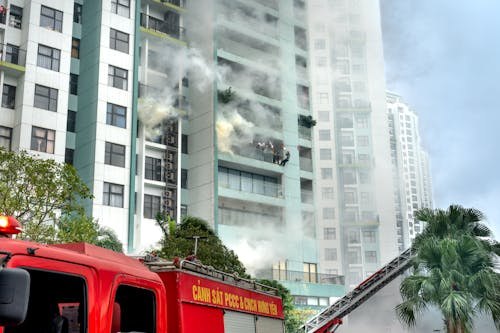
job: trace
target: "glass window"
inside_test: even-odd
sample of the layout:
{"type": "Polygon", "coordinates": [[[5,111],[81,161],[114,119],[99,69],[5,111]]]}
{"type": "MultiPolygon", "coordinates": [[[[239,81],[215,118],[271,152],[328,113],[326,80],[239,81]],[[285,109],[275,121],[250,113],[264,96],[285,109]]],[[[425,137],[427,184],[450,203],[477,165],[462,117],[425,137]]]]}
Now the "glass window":
{"type": "Polygon", "coordinates": [[[130,52],[129,51],[129,35],[123,32],[114,29],[110,29],[110,48],[116,50],[126,53],[130,52]]]}
{"type": "Polygon", "coordinates": [[[129,18],[130,16],[130,0],[111,0],[111,12],[119,15],[125,17],[129,18]]]}
{"type": "Polygon", "coordinates": [[[334,188],[332,187],[322,187],[322,199],[328,200],[329,199],[334,199],[334,188]]]}
{"type": "Polygon", "coordinates": [[[349,248],[347,252],[347,260],[349,264],[361,264],[361,250],[358,248],[349,248]]]}
{"type": "Polygon", "coordinates": [[[65,151],[65,163],[71,165],[75,164],[74,163],[74,149],[66,148],[65,151]]]}
{"type": "Polygon", "coordinates": [[[76,59],[80,59],[80,39],[74,38],[72,38],[72,44],[71,57],[76,59]]]}
{"type": "Polygon", "coordinates": [[[70,83],[69,88],[70,94],[77,95],[78,89],[78,80],[79,76],[76,74],[70,74],[70,83]]]}
{"type": "Polygon", "coordinates": [[[377,252],[375,251],[365,251],[365,262],[368,263],[377,263],[377,252]]]}
{"type": "Polygon", "coordinates": [[[20,57],[20,50],[18,46],[10,44],[6,44],[6,50],[5,61],[10,63],[17,64],[21,64],[22,60],[20,57]]]}
{"type": "Polygon", "coordinates": [[[348,233],[348,243],[351,244],[356,243],[360,243],[360,238],[359,231],[357,230],[349,230],[348,233]]]}
{"type": "Polygon", "coordinates": [[[187,189],[188,175],[188,170],[186,169],[181,169],[181,188],[187,189]]]}
{"type": "Polygon", "coordinates": [[[331,227],[328,227],[324,228],[324,239],[327,240],[335,240],[336,238],[336,228],[331,227]]]}
{"type": "Polygon", "coordinates": [[[333,172],[332,168],[321,168],[321,175],[322,179],[332,179],[333,177],[333,172]]]}
{"type": "Polygon", "coordinates": [[[74,111],[68,110],[67,119],[67,126],[66,130],[69,132],[75,132],[76,122],[76,112],[74,111]]]}
{"type": "Polygon", "coordinates": [[[331,207],[324,207],[323,210],[323,219],[334,219],[335,217],[335,209],[331,207]]]}
{"type": "Polygon", "coordinates": [[[9,26],[19,29],[21,29],[22,25],[23,8],[14,5],[10,5],[10,7],[9,26]]]}
{"type": "Polygon", "coordinates": [[[110,65],[109,64],[108,71],[108,85],[119,89],[126,90],[128,89],[128,71],[124,69],[110,65]]]}
{"type": "Polygon", "coordinates": [[[328,104],[329,102],[329,98],[328,93],[319,93],[318,95],[319,99],[319,103],[322,104],[328,104]]]}
{"type": "Polygon", "coordinates": [[[126,107],[125,107],[110,103],[108,103],[107,106],[107,112],[106,123],[109,125],[125,128],[126,126],[126,107]]]}
{"type": "Polygon", "coordinates": [[[41,67],[56,71],[59,71],[60,63],[60,50],[43,45],[39,44],[38,48],[37,65],[41,67]]]}
{"type": "Polygon", "coordinates": [[[330,121],[330,112],[328,111],[319,111],[318,114],[318,120],[321,121],[327,122],[330,121]]]}
{"type": "Polygon", "coordinates": [[[63,13],[64,12],[48,7],[42,5],[41,7],[40,24],[41,27],[46,27],[46,28],[60,32],[62,31],[63,13]]]}
{"type": "Polygon", "coordinates": [[[358,136],[357,138],[357,142],[358,146],[368,146],[369,144],[369,140],[368,136],[358,136]]]}
{"type": "Polygon", "coordinates": [[[118,207],[123,208],[124,202],[124,186],[122,185],[104,182],[103,191],[103,204],[109,206],[118,207]]]}
{"type": "Polygon", "coordinates": [[[125,167],[125,146],[123,145],[107,142],[105,144],[105,164],[121,167],[125,167]]]}
{"type": "Polygon", "coordinates": [[[2,107],[13,109],[15,108],[16,87],[10,85],[4,84],[3,86],[2,99],[2,107]]]}
{"type": "Polygon", "coordinates": [[[6,148],[4,149],[8,151],[12,150],[11,149],[12,135],[12,129],[7,127],[1,126],[0,127],[0,147],[6,148]]]}
{"type": "Polygon", "coordinates": [[[320,151],[320,160],[331,160],[332,158],[332,150],[328,148],[321,148],[320,151]]]}
{"type": "Polygon", "coordinates": [[[49,129],[41,128],[33,126],[32,128],[31,143],[31,150],[47,153],[54,154],[55,138],[55,131],[49,129]]]}
{"type": "Polygon", "coordinates": [[[324,129],[318,131],[318,136],[320,141],[327,141],[331,140],[331,134],[330,130],[324,129]]]}
{"type": "Polygon", "coordinates": [[[336,261],[337,259],[337,249],[335,248],[325,248],[325,260],[328,261],[336,261]]]}
{"type": "Polygon", "coordinates": [[[366,243],[375,243],[376,241],[376,236],[375,231],[371,230],[364,230],[363,233],[363,241],[366,243]]]}
{"type": "Polygon", "coordinates": [[[58,90],[56,89],[39,85],[35,85],[35,89],[34,104],[35,107],[47,110],[56,112],[57,108],[58,90]]]}
{"type": "Polygon", "coordinates": [[[73,18],[73,22],[76,23],[81,24],[82,22],[82,5],[77,3],[74,3],[74,9],[73,18]]]}
{"type": "Polygon", "coordinates": [[[152,291],[142,287],[140,288],[128,285],[120,285],[117,289],[113,307],[118,310],[113,310],[113,314],[120,314],[119,320],[112,320],[118,324],[115,332],[156,332],[156,322],[157,318],[156,313],[156,306],[155,293],[152,291]]]}
{"type": "Polygon", "coordinates": [[[160,181],[162,181],[162,163],[161,159],[150,157],[146,157],[145,160],[145,166],[144,177],[149,180],[160,181]]]}
{"type": "Polygon", "coordinates": [[[314,48],[317,50],[324,50],[326,47],[326,41],[323,39],[316,39],[314,42],[314,48]]]}
{"type": "Polygon", "coordinates": [[[143,217],[146,218],[151,219],[155,219],[158,214],[161,210],[161,204],[160,206],[161,198],[162,197],[151,195],[145,194],[144,197],[144,206],[143,217]]]}
{"type": "Polygon", "coordinates": [[[356,204],[357,202],[357,192],[351,191],[345,191],[344,194],[344,203],[347,204],[356,204]]]}
{"type": "Polygon", "coordinates": [[[317,279],[317,265],[313,263],[305,263],[307,262],[303,263],[304,278],[304,282],[307,282],[316,283],[317,279]]]}

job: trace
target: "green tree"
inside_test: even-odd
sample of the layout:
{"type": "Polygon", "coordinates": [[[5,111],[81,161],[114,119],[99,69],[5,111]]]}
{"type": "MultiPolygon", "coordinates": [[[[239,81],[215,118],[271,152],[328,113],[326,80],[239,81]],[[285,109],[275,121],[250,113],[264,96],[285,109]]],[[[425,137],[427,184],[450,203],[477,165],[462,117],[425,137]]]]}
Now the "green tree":
{"type": "Polygon", "coordinates": [[[61,213],[65,214],[74,213],[83,214],[81,200],[92,197],[90,190],[81,180],[72,166],[67,164],[62,164],[50,159],[42,159],[24,152],[10,152],[0,149],[0,210],[2,214],[14,216],[23,226],[21,237],[35,241],[44,242],[52,242],[56,237],[58,221],[61,213]]]}
{"type": "Polygon", "coordinates": [[[157,216],[157,222],[161,227],[164,233],[164,237],[161,243],[161,248],[153,252],[164,258],[172,259],[175,257],[184,258],[190,255],[194,254],[195,241],[195,237],[198,237],[196,257],[205,265],[214,267],[215,269],[229,273],[236,273],[241,277],[249,277],[244,266],[233,251],[226,247],[209,226],[206,221],[195,217],[187,216],[182,219],[180,224],[171,232],[166,233],[169,228],[165,223],[168,223],[168,219],[162,219],[157,216]]]}
{"type": "Polygon", "coordinates": [[[99,225],[98,221],[90,217],[83,215],[74,216],[66,215],[59,220],[56,236],[56,241],[64,243],[79,242],[84,242],[100,246],[121,253],[123,252],[123,245],[120,241],[115,233],[110,229],[99,225]]]}
{"type": "Polygon", "coordinates": [[[416,253],[413,263],[413,273],[403,281],[400,287],[403,302],[396,307],[397,313],[402,322],[410,326],[414,325],[419,314],[429,307],[436,307],[441,312],[447,333],[464,333],[471,332],[475,315],[482,312],[490,314],[497,327],[500,327],[500,275],[494,271],[494,262],[498,247],[498,243],[490,239],[482,238],[491,236],[491,232],[482,222],[484,216],[480,211],[473,209],[467,209],[457,205],[452,205],[446,211],[439,209],[434,210],[424,209],[417,212],[416,218],[427,223],[424,231],[415,239],[414,246],[416,253]]]}

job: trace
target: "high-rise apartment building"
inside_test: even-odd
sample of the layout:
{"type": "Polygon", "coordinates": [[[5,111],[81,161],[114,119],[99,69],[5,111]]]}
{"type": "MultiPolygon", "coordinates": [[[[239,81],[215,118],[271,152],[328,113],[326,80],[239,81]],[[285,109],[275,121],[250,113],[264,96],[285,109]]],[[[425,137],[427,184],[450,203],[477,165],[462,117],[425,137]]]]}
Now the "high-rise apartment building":
{"type": "MultiPolygon", "coordinates": [[[[292,292],[298,305],[323,306],[329,304],[329,297],[343,294],[341,270],[323,274],[317,242],[314,190],[317,186],[310,96],[307,9],[305,0],[213,0],[207,1],[159,0],[101,0],[92,1],[42,0],[38,1],[6,0],[0,15],[0,37],[2,41],[0,84],[3,93],[0,127],[2,145],[14,150],[25,149],[44,157],[73,164],[94,195],[86,204],[87,212],[117,233],[129,253],[135,253],[160,240],[161,233],[155,222],[156,213],[164,212],[176,220],[183,214],[198,216],[208,221],[226,244],[235,249],[242,259],[260,274],[282,281],[292,292]]],[[[371,215],[371,224],[376,223],[376,215],[371,215]]]]}
{"type": "Polygon", "coordinates": [[[349,285],[355,285],[374,272],[384,263],[398,254],[392,171],[385,100],[385,80],[379,5],[378,1],[366,0],[309,0],[309,18],[311,89],[313,114],[318,123],[314,128],[314,166],[317,179],[315,191],[321,266],[329,272],[345,275],[349,285]]]}
{"type": "Polygon", "coordinates": [[[423,227],[422,222],[415,219],[415,212],[422,208],[432,208],[432,189],[431,184],[429,162],[427,153],[423,150],[419,131],[417,114],[395,93],[387,92],[387,115],[389,124],[391,155],[394,173],[394,190],[395,196],[398,242],[398,246],[401,251],[409,247],[416,235],[422,231],[423,227]]]}

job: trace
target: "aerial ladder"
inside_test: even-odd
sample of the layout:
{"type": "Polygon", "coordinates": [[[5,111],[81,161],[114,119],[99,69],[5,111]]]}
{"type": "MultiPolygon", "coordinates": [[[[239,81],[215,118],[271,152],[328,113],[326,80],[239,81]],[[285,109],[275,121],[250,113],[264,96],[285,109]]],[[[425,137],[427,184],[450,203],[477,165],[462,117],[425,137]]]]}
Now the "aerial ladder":
{"type": "Polygon", "coordinates": [[[342,318],[357,308],[374,294],[409,268],[415,252],[412,248],[409,248],[358,285],[356,288],[310,319],[300,328],[300,332],[309,333],[315,332],[320,333],[335,332],[342,323],[342,318]]]}

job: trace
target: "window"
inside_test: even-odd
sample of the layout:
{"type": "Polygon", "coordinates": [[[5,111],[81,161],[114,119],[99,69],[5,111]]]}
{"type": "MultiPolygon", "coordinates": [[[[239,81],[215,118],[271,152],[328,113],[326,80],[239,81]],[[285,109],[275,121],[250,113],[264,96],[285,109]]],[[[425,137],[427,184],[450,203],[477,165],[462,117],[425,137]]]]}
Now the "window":
{"type": "Polygon", "coordinates": [[[56,71],[59,71],[60,63],[60,50],[43,45],[39,43],[38,49],[37,66],[41,67],[56,71]]]}
{"type": "Polygon", "coordinates": [[[105,144],[105,164],[111,165],[119,167],[124,167],[125,165],[125,146],[123,145],[107,142],[105,144]]]}
{"type": "Polygon", "coordinates": [[[334,219],[335,217],[335,209],[331,207],[324,207],[323,210],[323,219],[334,219]]]}
{"type": "Polygon", "coordinates": [[[350,264],[361,264],[361,250],[358,248],[352,248],[347,250],[347,262],[350,264]]]}
{"type": "Polygon", "coordinates": [[[65,163],[71,165],[73,165],[74,161],[74,149],[66,148],[65,151],[65,163]]]}
{"type": "Polygon", "coordinates": [[[328,111],[319,111],[318,114],[318,120],[324,122],[328,122],[330,119],[330,112],[328,111]]]}
{"type": "Polygon", "coordinates": [[[344,194],[344,203],[347,204],[357,204],[357,192],[351,191],[345,191],[344,194]]]}
{"type": "Polygon", "coordinates": [[[336,228],[330,227],[326,227],[328,228],[324,228],[324,239],[327,240],[335,240],[336,238],[336,228]]]}
{"type": "Polygon", "coordinates": [[[186,169],[181,169],[181,188],[187,189],[188,175],[188,170],[186,169]]]}
{"type": "Polygon", "coordinates": [[[368,128],[368,117],[365,115],[359,115],[357,116],[356,117],[356,123],[358,128],[368,128]]]}
{"type": "Polygon", "coordinates": [[[7,127],[1,126],[0,127],[0,147],[6,148],[4,149],[8,151],[12,150],[11,149],[12,135],[12,129],[7,127]]]}
{"type": "Polygon", "coordinates": [[[6,50],[5,61],[10,63],[17,64],[21,64],[20,60],[20,50],[18,46],[10,44],[7,44],[6,46],[6,50]]]}
{"type": "Polygon", "coordinates": [[[114,104],[108,103],[107,106],[107,114],[106,123],[109,125],[125,128],[126,126],[126,109],[125,107],[114,104]]]}
{"type": "Polygon", "coordinates": [[[128,71],[124,69],[110,65],[109,64],[108,73],[108,85],[119,89],[127,90],[128,86],[128,71]]]}
{"type": "Polygon", "coordinates": [[[118,207],[123,208],[124,198],[124,186],[122,185],[105,182],[104,181],[103,194],[103,204],[109,206],[118,207]]]}
{"type": "Polygon", "coordinates": [[[358,136],[357,139],[358,146],[368,146],[369,144],[369,140],[368,136],[358,136]]]}
{"type": "Polygon", "coordinates": [[[360,242],[359,235],[359,231],[357,230],[349,230],[347,234],[347,240],[349,244],[359,244],[360,242]]]}
{"type": "Polygon", "coordinates": [[[80,39],[74,38],[72,38],[72,44],[71,57],[76,59],[80,59],[80,39]]]}
{"type": "Polygon", "coordinates": [[[332,179],[333,177],[333,172],[332,168],[321,168],[321,178],[324,179],[332,179]]]}
{"type": "Polygon", "coordinates": [[[375,251],[365,251],[365,262],[368,263],[377,263],[377,252],[375,251]]]}
{"type": "Polygon", "coordinates": [[[316,39],[314,42],[314,48],[317,50],[324,50],[326,47],[326,41],[323,39],[316,39]]]}
{"type": "Polygon", "coordinates": [[[64,12],[49,7],[43,6],[41,6],[40,25],[42,27],[46,27],[46,28],[60,32],[62,31],[63,13],[64,12]]]}
{"type": "Polygon", "coordinates": [[[130,17],[130,0],[111,0],[111,12],[127,18],[130,17]]]}
{"type": "Polygon", "coordinates": [[[326,200],[330,199],[334,199],[334,188],[332,187],[322,187],[322,199],[326,199],[326,200]]]}
{"type": "Polygon", "coordinates": [[[55,131],[49,129],[41,128],[33,126],[32,128],[31,143],[31,150],[47,153],[54,154],[55,138],[55,131]]]}
{"type": "Polygon", "coordinates": [[[363,233],[363,239],[364,243],[374,243],[376,242],[376,238],[375,231],[371,230],[364,230],[363,233]]]}
{"type": "Polygon", "coordinates": [[[145,160],[145,166],[144,177],[149,180],[162,181],[162,166],[161,159],[154,158],[150,157],[146,157],[145,160]]]}
{"type": "Polygon", "coordinates": [[[143,217],[145,218],[152,219],[156,218],[157,214],[160,213],[161,209],[160,205],[161,197],[152,195],[145,194],[144,197],[144,206],[143,217]]]}
{"type": "Polygon", "coordinates": [[[181,141],[181,152],[184,154],[188,154],[188,136],[184,134],[182,134],[181,141]]]}
{"type": "Polygon", "coordinates": [[[70,74],[70,81],[69,88],[70,94],[77,95],[78,89],[78,77],[80,77],[76,74],[70,74]]]}
{"type": "Polygon", "coordinates": [[[76,23],[81,24],[82,22],[82,5],[77,3],[74,3],[74,9],[73,18],[73,22],[76,23]]]}
{"type": "Polygon", "coordinates": [[[13,109],[15,108],[16,87],[10,85],[4,84],[3,86],[2,101],[2,107],[13,109]]]}
{"type": "Polygon", "coordinates": [[[331,134],[330,130],[325,130],[323,129],[318,131],[319,140],[322,141],[327,141],[331,140],[331,134]]]}
{"type": "Polygon", "coordinates": [[[57,112],[57,106],[58,90],[56,89],[39,85],[35,85],[35,89],[34,104],[35,107],[47,110],[57,112]]]}
{"type": "Polygon", "coordinates": [[[329,100],[328,93],[319,93],[318,95],[319,99],[319,103],[322,104],[328,104],[329,102],[329,100]]]}
{"type": "Polygon", "coordinates": [[[110,48],[116,50],[126,53],[130,52],[129,51],[129,35],[123,32],[114,29],[110,29],[110,48]]]}
{"type": "Polygon", "coordinates": [[[325,260],[328,261],[336,261],[337,259],[337,249],[335,248],[325,248],[325,260]]]}
{"type": "Polygon", "coordinates": [[[22,24],[23,8],[14,5],[10,5],[10,9],[9,26],[19,29],[21,29],[22,24]]]}
{"type": "MultiPolygon", "coordinates": [[[[77,332],[88,332],[87,321],[87,291],[85,279],[77,273],[62,273],[49,271],[50,267],[33,269],[23,268],[29,273],[30,279],[30,285],[29,302],[26,319],[20,326],[4,328],[4,332],[14,333],[25,332],[35,332],[34,328],[39,332],[56,332],[55,326],[64,327],[68,333],[68,326],[73,328],[73,324],[78,327],[77,332]],[[69,318],[73,319],[69,325],[53,325],[56,318],[58,323],[66,322],[70,322],[69,318]],[[42,318],[52,318],[49,320],[42,320],[42,318]],[[80,319],[78,323],[76,319],[77,315],[80,319]]],[[[88,268],[84,267],[78,271],[88,276],[91,275],[88,268]]],[[[69,264],[68,266],[74,271],[78,266],[69,264]]]]}
{"type": "Polygon", "coordinates": [[[66,130],[69,132],[75,132],[76,120],[76,112],[74,111],[68,110],[67,119],[67,126],[66,130]]]}
{"type": "Polygon", "coordinates": [[[320,160],[331,160],[332,158],[332,153],[331,149],[322,149],[324,148],[320,149],[320,160]]]}
{"type": "Polygon", "coordinates": [[[316,283],[317,279],[317,265],[313,263],[303,263],[304,281],[305,282],[307,282],[316,283]]]}
{"type": "Polygon", "coordinates": [[[361,192],[360,195],[360,200],[361,204],[365,204],[366,205],[371,203],[371,193],[369,192],[361,192]]]}

